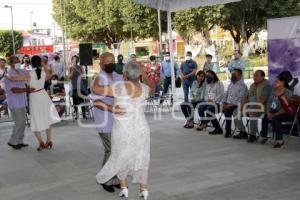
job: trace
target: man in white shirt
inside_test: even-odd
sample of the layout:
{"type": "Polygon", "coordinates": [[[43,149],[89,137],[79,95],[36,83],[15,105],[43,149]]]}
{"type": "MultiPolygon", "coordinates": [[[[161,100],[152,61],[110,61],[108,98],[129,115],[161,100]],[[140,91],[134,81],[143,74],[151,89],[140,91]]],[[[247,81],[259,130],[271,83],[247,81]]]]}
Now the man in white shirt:
{"type": "Polygon", "coordinates": [[[54,60],[52,64],[51,63],[50,67],[53,73],[53,75],[57,75],[59,80],[62,81],[64,80],[64,72],[65,68],[64,63],[60,61],[60,58],[57,54],[54,58],[54,60]]]}

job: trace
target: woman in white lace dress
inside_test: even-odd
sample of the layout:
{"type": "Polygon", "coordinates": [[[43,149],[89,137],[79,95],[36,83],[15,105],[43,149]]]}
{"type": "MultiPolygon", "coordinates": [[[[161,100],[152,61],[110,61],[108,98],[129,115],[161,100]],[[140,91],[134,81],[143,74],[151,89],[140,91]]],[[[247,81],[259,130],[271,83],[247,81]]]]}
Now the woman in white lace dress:
{"type": "MultiPolygon", "coordinates": [[[[99,95],[106,96],[114,96],[114,106],[110,106],[98,101],[94,102],[97,106],[115,113],[114,118],[114,122],[112,132],[112,150],[110,158],[96,176],[98,184],[103,184],[113,177],[117,175],[120,180],[121,189],[120,196],[128,198],[128,191],[126,179],[129,176],[133,178],[133,183],[140,183],[140,196],[147,200],[148,196],[147,184],[148,180],[148,173],[150,157],[150,130],[145,116],[143,107],[146,103],[146,99],[154,87],[149,88],[148,86],[140,82],[141,69],[135,62],[129,62],[124,67],[123,72],[125,81],[117,84],[113,87],[103,86],[98,85],[94,88],[94,92],[99,95]]],[[[145,78],[143,82],[148,82],[145,78]]]]}

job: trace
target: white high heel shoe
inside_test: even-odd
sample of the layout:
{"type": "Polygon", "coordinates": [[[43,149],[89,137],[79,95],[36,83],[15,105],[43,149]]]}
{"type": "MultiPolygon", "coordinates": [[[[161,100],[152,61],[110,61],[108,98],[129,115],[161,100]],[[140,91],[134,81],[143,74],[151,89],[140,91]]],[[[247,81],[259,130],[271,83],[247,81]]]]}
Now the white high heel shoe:
{"type": "Polygon", "coordinates": [[[144,200],[148,200],[149,194],[150,193],[146,190],[143,191],[139,193],[139,197],[143,198],[144,200]]]}
{"type": "Polygon", "coordinates": [[[123,197],[128,198],[128,188],[122,188],[120,193],[119,194],[120,197],[123,197]]]}

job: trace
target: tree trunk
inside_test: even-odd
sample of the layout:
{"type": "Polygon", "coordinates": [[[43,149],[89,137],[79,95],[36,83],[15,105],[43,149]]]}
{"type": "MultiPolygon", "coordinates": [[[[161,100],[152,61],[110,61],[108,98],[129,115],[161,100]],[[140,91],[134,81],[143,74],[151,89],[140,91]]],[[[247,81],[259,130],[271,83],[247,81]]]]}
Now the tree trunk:
{"type": "Polygon", "coordinates": [[[249,36],[248,38],[248,33],[246,28],[245,19],[245,12],[242,16],[241,21],[241,25],[240,29],[242,40],[242,44],[240,49],[243,55],[243,57],[248,57],[250,52],[250,48],[251,48],[248,42],[249,36]]]}

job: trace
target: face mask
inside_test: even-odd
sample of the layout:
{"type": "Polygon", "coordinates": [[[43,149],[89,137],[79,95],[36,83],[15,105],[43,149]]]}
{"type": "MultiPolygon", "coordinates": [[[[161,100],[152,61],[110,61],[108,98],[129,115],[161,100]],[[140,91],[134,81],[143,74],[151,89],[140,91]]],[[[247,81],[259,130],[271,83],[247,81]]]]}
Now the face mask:
{"type": "Polygon", "coordinates": [[[15,65],[15,69],[19,70],[21,67],[21,63],[16,63],[15,65]]]}
{"type": "Polygon", "coordinates": [[[209,76],[208,77],[207,75],[206,80],[208,84],[212,83],[213,79],[213,77],[209,76]]]}
{"type": "Polygon", "coordinates": [[[51,84],[54,85],[55,85],[59,82],[56,80],[51,80],[51,84]]]}
{"type": "Polygon", "coordinates": [[[122,57],[121,59],[120,57],[118,60],[118,63],[122,63],[123,61],[122,57]]]}
{"type": "Polygon", "coordinates": [[[104,70],[105,72],[110,74],[111,73],[115,70],[116,66],[115,63],[108,63],[110,64],[106,64],[104,70]]]}
{"type": "Polygon", "coordinates": [[[191,60],[191,56],[186,56],[186,60],[188,61],[191,60]]]}
{"type": "Polygon", "coordinates": [[[238,79],[235,75],[232,75],[231,77],[231,81],[235,83],[238,79]]]}
{"type": "Polygon", "coordinates": [[[169,61],[170,59],[169,55],[168,57],[167,55],[165,58],[166,61],[169,61]]]}

